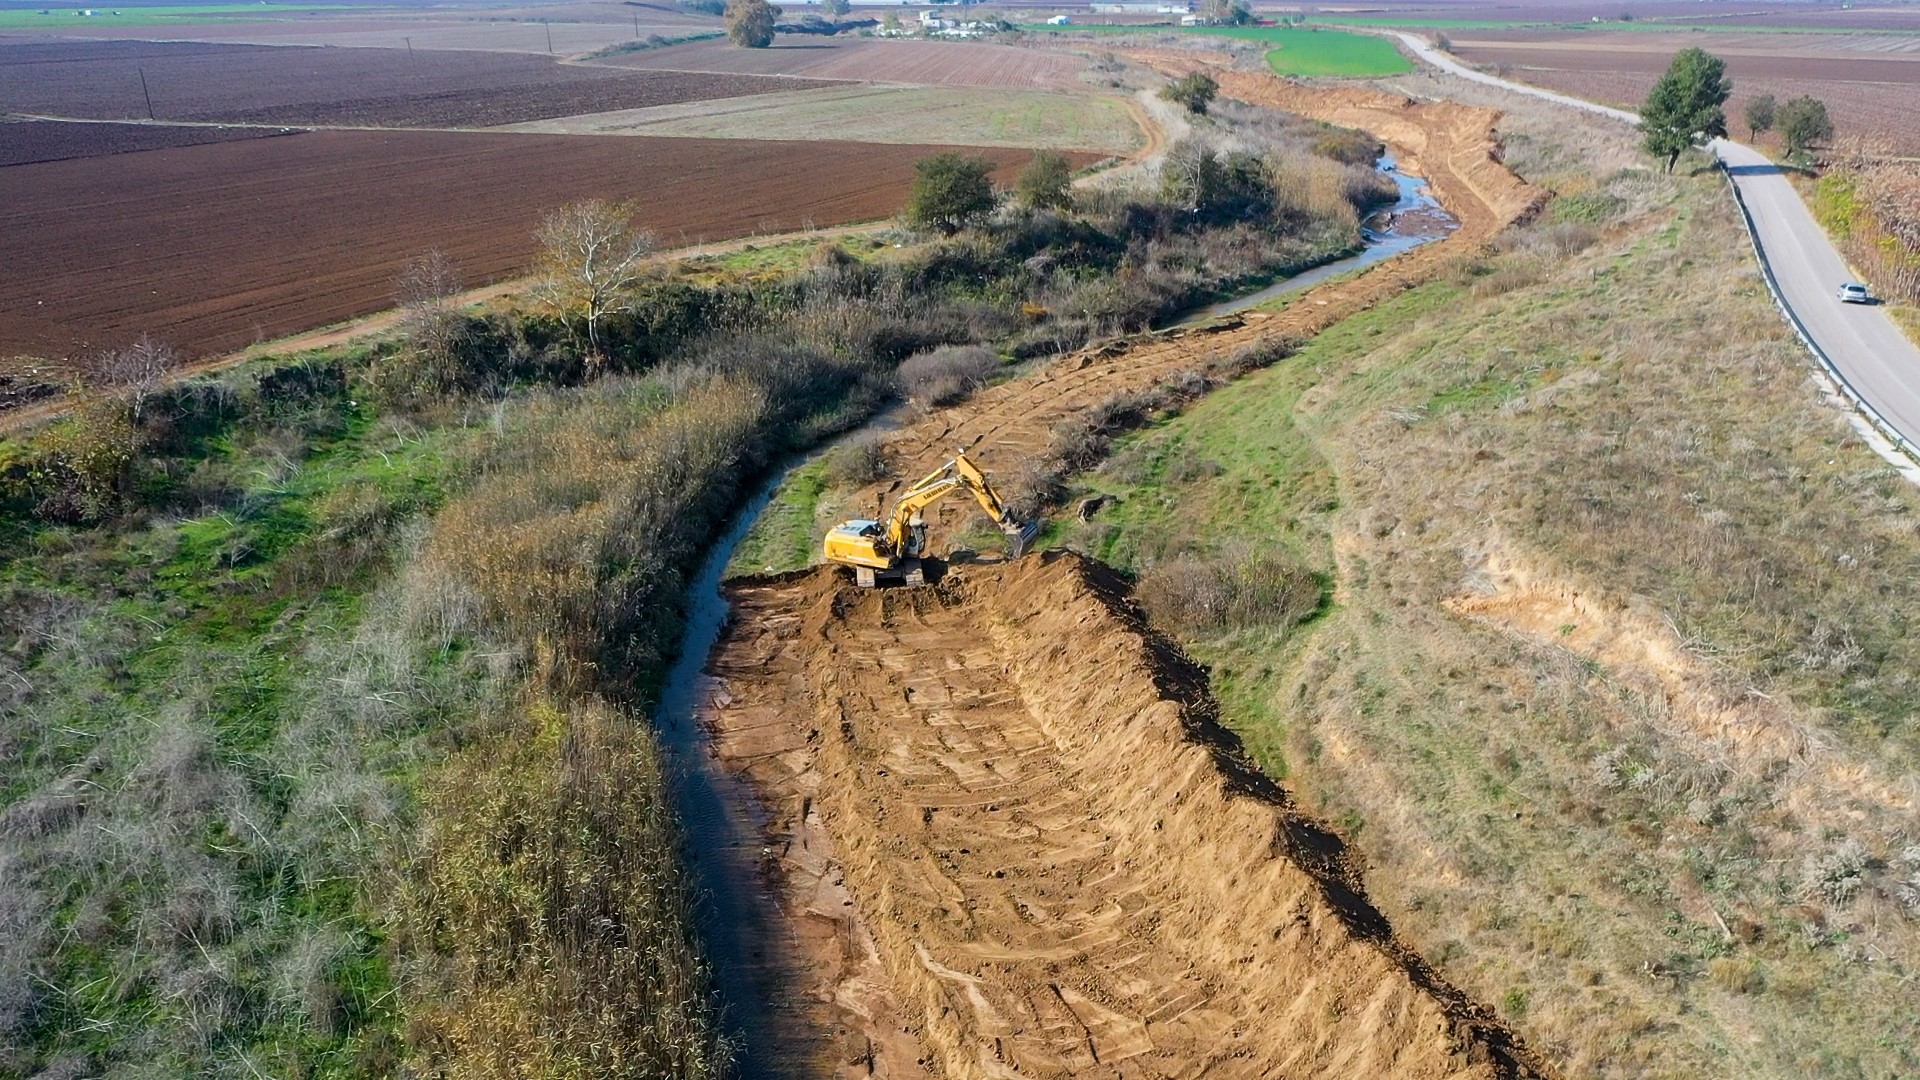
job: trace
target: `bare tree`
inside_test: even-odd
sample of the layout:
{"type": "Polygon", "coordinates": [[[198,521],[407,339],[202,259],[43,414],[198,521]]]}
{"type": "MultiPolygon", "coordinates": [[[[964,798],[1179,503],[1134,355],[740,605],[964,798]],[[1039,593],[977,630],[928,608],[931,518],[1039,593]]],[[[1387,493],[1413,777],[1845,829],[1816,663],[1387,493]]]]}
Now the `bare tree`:
{"type": "Polygon", "coordinates": [[[135,425],[142,422],[149,397],[162,386],[182,361],[176,349],[145,334],[139,340],[124,348],[102,351],[88,358],[84,366],[83,379],[89,386],[106,390],[125,399],[135,425]]]}
{"type": "Polygon", "coordinates": [[[401,328],[407,342],[432,367],[443,369],[451,365],[458,344],[463,321],[451,300],[461,292],[461,282],[456,268],[446,252],[434,249],[409,261],[395,281],[396,297],[402,311],[401,328]]]}
{"type": "Polygon", "coordinates": [[[445,302],[460,292],[461,284],[456,267],[444,251],[433,249],[409,261],[396,280],[396,296],[402,307],[409,310],[432,307],[445,307],[445,302]]]}
{"type": "Polygon", "coordinates": [[[645,259],[655,248],[652,235],[634,226],[629,208],[593,199],[564,207],[546,217],[537,234],[541,247],[537,265],[536,297],[562,314],[584,317],[588,331],[590,360],[601,360],[601,325],[607,317],[630,309],[634,290],[642,279],[645,259]]]}

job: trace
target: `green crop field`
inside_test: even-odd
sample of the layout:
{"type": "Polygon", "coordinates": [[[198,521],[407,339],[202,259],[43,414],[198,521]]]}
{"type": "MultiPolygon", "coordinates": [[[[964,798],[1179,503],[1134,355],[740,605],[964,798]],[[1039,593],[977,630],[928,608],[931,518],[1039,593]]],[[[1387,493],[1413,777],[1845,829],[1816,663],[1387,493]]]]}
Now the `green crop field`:
{"type": "Polygon", "coordinates": [[[1413,65],[1388,39],[1371,35],[1305,27],[1202,27],[1083,25],[1054,26],[1028,25],[1025,30],[1061,32],[1084,31],[1151,34],[1164,32],[1224,36],[1267,43],[1275,47],[1266,55],[1269,63],[1279,74],[1303,76],[1373,76],[1397,74],[1411,70],[1413,65]]]}
{"type": "Polygon", "coordinates": [[[165,24],[236,21],[249,17],[272,18],[309,13],[311,6],[296,10],[274,5],[231,3],[212,3],[114,8],[109,6],[88,8],[60,5],[38,8],[0,10],[0,30],[40,29],[86,27],[149,26],[165,24]],[[81,14],[90,10],[92,15],[81,14]]]}
{"type": "Polygon", "coordinates": [[[1340,15],[1327,20],[1341,25],[1419,29],[1505,30],[1535,29],[1691,33],[1871,34],[1905,36],[1920,35],[1920,31],[1900,29],[1798,26],[1720,23],[1706,24],[1666,22],[1640,19],[1632,20],[1604,19],[1599,21],[1509,20],[1406,18],[1387,15],[1357,16],[1340,15]]]}
{"type": "Polygon", "coordinates": [[[1228,36],[1265,42],[1276,46],[1266,54],[1269,65],[1279,74],[1302,76],[1369,76],[1398,74],[1412,69],[1412,64],[1389,39],[1372,35],[1299,27],[1254,27],[1250,28],[1218,28],[1213,31],[1228,36]]]}

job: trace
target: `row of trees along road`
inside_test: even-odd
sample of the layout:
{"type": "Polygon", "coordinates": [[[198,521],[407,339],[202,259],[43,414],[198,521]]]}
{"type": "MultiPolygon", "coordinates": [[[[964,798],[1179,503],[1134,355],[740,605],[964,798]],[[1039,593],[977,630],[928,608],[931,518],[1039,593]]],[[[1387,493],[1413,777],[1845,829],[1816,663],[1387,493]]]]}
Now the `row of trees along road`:
{"type": "MultiPolygon", "coordinates": [[[[1644,144],[1649,153],[1665,159],[1665,169],[1670,173],[1682,152],[1709,139],[1729,135],[1724,108],[1733,90],[1723,60],[1695,46],[1677,52],[1664,76],[1653,87],[1640,112],[1644,144]]],[[[1777,128],[1789,157],[1833,138],[1834,130],[1823,101],[1805,95],[1779,104],[1771,94],[1756,96],[1747,103],[1744,115],[1752,137],[1777,128]]]]}

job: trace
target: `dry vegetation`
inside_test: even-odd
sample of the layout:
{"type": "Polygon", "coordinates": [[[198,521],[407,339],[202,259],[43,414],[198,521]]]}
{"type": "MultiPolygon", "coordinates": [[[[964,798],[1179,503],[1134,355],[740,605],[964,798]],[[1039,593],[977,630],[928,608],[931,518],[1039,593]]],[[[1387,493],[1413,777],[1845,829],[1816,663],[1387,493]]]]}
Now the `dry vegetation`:
{"type": "Polygon", "coordinates": [[[1817,218],[1840,241],[1844,255],[1885,298],[1909,304],[1920,304],[1920,165],[1908,162],[1842,161],[1820,178],[1812,199],[1817,218]]]}
{"type": "Polygon", "coordinates": [[[1343,826],[1370,858],[1369,882],[1389,917],[1474,996],[1498,1003],[1526,1037],[1575,1075],[1888,1077],[1920,1070],[1909,986],[1920,957],[1920,829],[1912,778],[1920,750],[1912,702],[1916,500],[1809,384],[1807,359],[1773,312],[1715,177],[1657,177],[1618,130],[1539,104],[1449,83],[1448,94],[1500,102],[1509,166],[1562,194],[1541,220],[1451,275],[1338,326],[1274,367],[1186,406],[1179,416],[1112,444],[1105,465],[1075,482],[1068,497],[1114,500],[1065,531],[1067,541],[1135,570],[1151,606],[1210,664],[1225,714],[1266,768],[1343,826]],[[1252,560],[1268,583],[1325,574],[1333,602],[1317,619],[1285,600],[1247,617],[1218,600],[1252,560]]]}

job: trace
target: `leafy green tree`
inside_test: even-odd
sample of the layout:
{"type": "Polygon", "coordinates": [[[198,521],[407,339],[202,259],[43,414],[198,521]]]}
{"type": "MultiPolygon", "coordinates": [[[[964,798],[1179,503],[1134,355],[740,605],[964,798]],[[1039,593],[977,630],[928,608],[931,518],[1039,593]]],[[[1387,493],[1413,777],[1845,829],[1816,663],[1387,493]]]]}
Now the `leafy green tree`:
{"type": "Polygon", "coordinates": [[[1164,87],[1160,93],[1161,98],[1180,104],[1194,115],[1204,115],[1218,92],[1218,83],[1206,73],[1195,71],[1164,87]]]}
{"type": "Polygon", "coordinates": [[[1200,6],[1199,14],[1211,24],[1239,26],[1250,24],[1253,20],[1252,13],[1242,0],[1203,0],[1200,6]]]}
{"type": "Polygon", "coordinates": [[[1071,165],[1065,155],[1053,150],[1038,150],[1016,180],[1015,195],[1019,204],[1031,209],[1048,209],[1069,210],[1073,205],[1071,165]]]}
{"type": "Polygon", "coordinates": [[[821,7],[826,14],[837,18],[849,14],[851,10],[850,0],[822,0],[821,7]]]}
{"type": "Polygon", "coordinates": [[[981,157],[969,157],[953,152],[946,152],[916,161],[915,175],[905,213],[909,223],[918,228],[933,228],[949,236],[984,218],[994,208],[995,196],[989,179],[992,163],[981,157]]]}
{"type": "Polygon", "coordinates": [[[1776,121],[1788,154],[1801,153],[1815,144],[1827,142],[1833,138],[1834,129],[1826,107],[1822,101],[1809,96],[1800,96],[1778,106],[1776,121]]]}
{"type": "Polygon", "coordinates": [[[1758,134],[1772,129],[1776,116],[1776,101],[1772,94],[1763,94],[1750,99],[1746,104],[1744,115],[1750,130],[1750,138],[1757,138],[1758,134]]]}
{"type": "Polygon", "coordinates": [[[728,0],[725,15],[728,37],[735,45],[745,48],[768,48],[773,42],[776,21],[781,10],[763,0],[728,0]]]}
{"type": "Polygon", "coordinates": [[[1703,139],[1727,135],[1724,106],[1732,90],[1723,61],[1695,46],[1677,52],[1668,69],[1651,91],[1640,113],[1645,147],[1652,155],[1665,159],[1665,171],[1671,172],[1680,154],[1703,139]]]}

